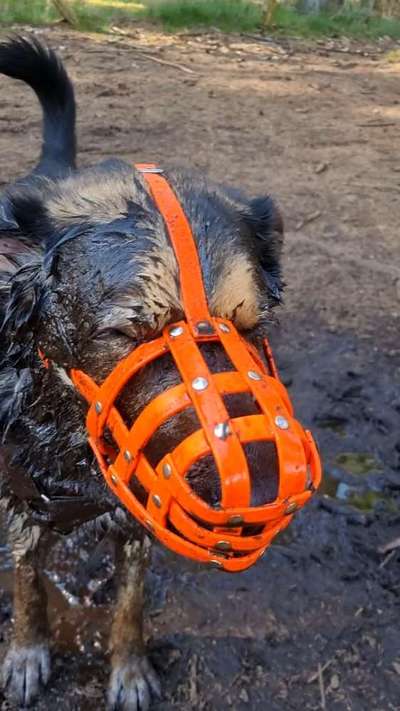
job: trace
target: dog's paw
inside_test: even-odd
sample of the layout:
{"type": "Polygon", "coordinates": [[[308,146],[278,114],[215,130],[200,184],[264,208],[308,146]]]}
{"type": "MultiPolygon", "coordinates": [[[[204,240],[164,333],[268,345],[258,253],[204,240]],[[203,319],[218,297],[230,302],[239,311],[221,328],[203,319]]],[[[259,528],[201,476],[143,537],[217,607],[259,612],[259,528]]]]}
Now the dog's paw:
{"type": "Polygon", "coordinates": [[[3,684],[8,694],[21,706],[28,706],[38,695],[42,685],[46,685],[50,677],[50,652],[46,643],[27,646],[20,646],[13,644],[10,648],[5,658],[3,666],[3,684]]]}
{"type": "Polygon", "coordinates": [[[161,692],[159,680],[151,664],[145,656],[139,656],[133,655],[124,663],[115,664],[112,671],[108,695],[108,703],[110,711],[146,711],[150,708],[151,698],[153,696],[160,698],[161,692]]]}

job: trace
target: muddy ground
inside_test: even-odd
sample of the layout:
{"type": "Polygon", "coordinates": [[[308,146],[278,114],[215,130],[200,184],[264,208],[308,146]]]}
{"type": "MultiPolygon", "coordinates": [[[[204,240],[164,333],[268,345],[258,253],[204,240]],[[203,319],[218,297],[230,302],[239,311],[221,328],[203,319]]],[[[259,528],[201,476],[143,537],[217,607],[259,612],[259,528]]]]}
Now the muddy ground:
{"type": "MultiPolygon", "coordinates": [[[[81,164],[88,164],[111,154],[138,161],[178,162],[207,170],[213,178],[230,182],[255,194],[272,191],[281,203],[287,226],[285,265],[287,300],[271,335],[284,381],[289,385],[300,416],[315,429],[324,459],[326,477],[323,491],[254,569],[233,577],[203,570],[156,547],[148,583],[149,595],[148,634],[153,659],[163,681],[164,697],[153,709],[181,709],[279,711],[306,709],[366,711],[400,709],[400,548],[381,548],[400,536],[400,354],[400,249],[398,233],[400,210],[400,65],[387,63],[384,43],[373,46],[322,43],[309,47],[298,42],[260,43],[249,37],[210,35],[167,36],[142,29],[133,30],[131,36],[86,36],[56,29],[43,34],[61,53],[77,86],[81,164]]],[[[88,544],[78,549],[73,540],[62,545],[49,561],[47,572],[51,612],[57,642],[53,677],[37,709],[103,709],[107,671],[105,650],[112,566],[107,544],[95,551],[88,544]]],[[[25,172],[33,163],[39,147],[39,110],[28,90],[2,78],[0,85],[0,184],[25,172]]],[[[7,548],[2,547],[1,656],[9,640],[11,611],[11,572],[7,548]]]]}

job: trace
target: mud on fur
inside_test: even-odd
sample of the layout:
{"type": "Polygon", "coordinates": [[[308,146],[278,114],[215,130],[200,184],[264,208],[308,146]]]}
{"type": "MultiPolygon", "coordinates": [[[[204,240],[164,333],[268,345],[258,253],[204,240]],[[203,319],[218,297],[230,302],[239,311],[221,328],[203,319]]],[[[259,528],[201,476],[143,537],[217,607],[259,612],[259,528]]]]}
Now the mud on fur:
{"type": "MultiPolygon", "coordinates": [[[[1,362],[0,371],[1,501],[7,517],[9,536],[15,562],[14,633],[2,674],[8,694],[20,705],[30,704],[50,678],[50,645],[45,593],[39,573],[47,546],[54,535],[85,526],[96,536],[114,535],[121,543],[118,601],[110,635],[111,675],[108,698],[110,709],[146,709],[160,692],[158,678],[146,655],[142,631],[143,579],[150,546],[140,528],[120,507],[106,486],[87,445],[84,422],[86,407],[70,384],[68,369],[78,367],[100,382],[135,345],[156,336],[165,325],[182,317],[177,266],[161,217],[150,199],[141,177],[130,164],[115,158],[84,169],[76,169],[75,109],[74,90],[63,66],[54,53],[35,40],[18,37],[0,45],[0,73],[24,82],[34,90],[43,110],[43,139],[40,159],[32,173],[15,181],[0,198],[0,274],[1,362]],[[37,354],[40,348],[54,364],[47,370],[37,354]]],[[[249,199],[239,190],[216,185],[196,172],[163,166],[190,222],[197,244],[211,314],[231,319],[256,344],[266,332],[272,309],[281,300],[280,256],[284,229],[279,211],[269,196],[249,199]]],[[[180,380],[172,364],[166,358],[162,368],[158,365],[147,368],[123,394],[121,407],[132,420],[149,400],[180,380]]],[[[273,452],[250,450],[253,503],[264,503],[276,497],[277,475],[273,452]],[[270,475],[265,479],[265,461],[270,475]]],[[[187,412],[164,426],[149,446],[148,458],[154,462],[197,426],[187,412]]],[[[218,502],[218,480],[209,461],[192,472],[191,486],[208,501],[218,502]]],[[[203,353],[216,371],[226,368],[224,356],[210,344],[203,353]]],[[[239,395],[229,403],[231,417],[252,406],[239,395]]]]}

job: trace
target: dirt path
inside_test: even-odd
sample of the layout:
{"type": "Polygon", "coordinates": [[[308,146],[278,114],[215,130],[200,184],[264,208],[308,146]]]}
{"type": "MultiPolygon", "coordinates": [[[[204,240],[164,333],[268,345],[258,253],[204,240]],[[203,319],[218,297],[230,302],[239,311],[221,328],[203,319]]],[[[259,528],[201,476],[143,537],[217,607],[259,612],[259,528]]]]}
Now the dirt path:
{"type": "MultiPolygon", "coordinates": [[[[400,209],[400,122],[399,65],[387,63],[378,48],[352,47],[346,53],[318,45],[312,52],[299,45],[263,45],[248,38],[194,35],[182,38],[138,31],[134,37],[89,37],[57,31],[43,33],[61,53],[76,84],[79,109],[79,140],[82,165],[112,154],[137,161],[179,162],[204,169],[213,177],[255,193],[272,192],[280,201],[287,223],[286,276],[288,297],[273,338],[284,378],[290,386],[300,415],[317,430],[328,474],[326,488],[333,498],[316,500],[297,520],[286,540],[281,539],[257,568],[235,578],[202,572],[158,550],[149,582],[151,602],[148,628],[156,662],[164,681],[165,699],[154,709],[279,711],[322,708],[317,664],[322,665],[326,709],[360,711],[400,709],[399,552],[386,557],[377,548],[400,534],[400,358],[399,354],[400,300],[400,248],[398,233],[400,209]],[[343,500],[350,492],[358,508],[350,508],[343,500]]],[[[104,661],[99,651],[104,630],[104,607],[95,608],[77,643],[68,643],[66,628],[74,618],[82,628],[81,600],[104,603],[109,591],[106,574],[96,569],[98,588],[67,585],[70,605],[53,578],[52,605],[67,622],[59,625],[61,653],[56,659],[54,681],[37,708],[90,709],[103,708],[104,661]],[[76,647],[88,653],[83,664],[76,647]]],[[[0,90],[0,181],[2,185],[28,169],[34,161],[39,142],[39,111],[28,90],[2,78],[0,90]]],[[[9,594],[2,596],[4,642],[8,639],[9,594]]]]}

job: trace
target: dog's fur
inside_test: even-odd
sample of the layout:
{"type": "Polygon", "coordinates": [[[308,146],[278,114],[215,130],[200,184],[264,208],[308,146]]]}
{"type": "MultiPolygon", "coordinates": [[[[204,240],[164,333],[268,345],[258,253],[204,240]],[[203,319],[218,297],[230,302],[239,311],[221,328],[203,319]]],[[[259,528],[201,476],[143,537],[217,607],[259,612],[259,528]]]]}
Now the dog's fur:
{"type": "MultiPolygon", "coordinates": [[[[68,531],[79,525],[91,526],[94,533],[113,533],[124,540],[125,558],[119,562],[121,581],[111,634],[112,672],[108,699],[112,708],[147,710],[151,693],[159,694],[158,680],[145,654],[142,632],[143,576],[149,548],[138,526],[120,507],[104,483],[87,444],[84,425],[85,405],[69,382],[68,369],[78,366],[100,382],[137,343],[153,338],[167,324],[183,317],[176,261],[162,219],[147,192],[141,176],[127,163],[115,159],[78,171],[75,166],[75,106],[73,88],[58,57],[33,39],[17,38],[0,45],[0,73],[26,82],[35,92],[44,110],[43,146],[39,163],[32,173],[11,185],[0,199],[0,308],[2,324],[0,381],[1,497],[8,518],[9,538],[15,561],[15,624],[13,641],[4,665],[4,683],[21,704],[31,702],[51,675],[45,593],[37,573],[48,528],[68,531]],[[40,348],[53,364],[47,370],[37,354],[40,348]]],[[[279,261],[283,231],[281,217],[270,196],[249,200],[240,192],[212,184],[202,176],[170,168],[166,172],[190,221],[197,244],[211,313],[232,319],[257,344],[264,333],[273,306],[280,300],[281,288],[279,261]]],[[[119,406],[130,421],[151,398],[180,379],[168,358],[145,369],[123,393],[119,406]]],[[[252,469],[254,502],[265,502],[275,497],[277,480],[274,451],[247,446],[252,469]]],[[[191,413],[185,413],[166,423],[149,445],[147,454],[153,463],[197,426],[191,413]]],[[[215,503],[219,502],[218,478],[209,460],[194,468],[188,478],[196,493],[215,503]]],[[[214,370],[226,369],[226,360],[217,347],[208,346],[203,353],[214,370]]],[[[242,396],[231,398],[228,406],[232,415],[255,407],[242,396]]]]}

